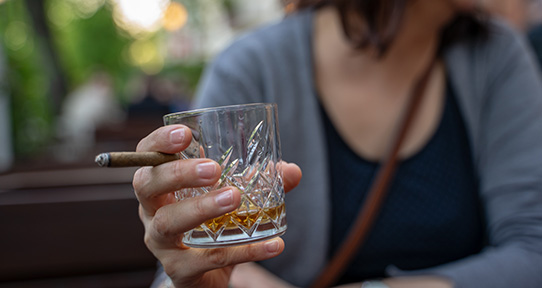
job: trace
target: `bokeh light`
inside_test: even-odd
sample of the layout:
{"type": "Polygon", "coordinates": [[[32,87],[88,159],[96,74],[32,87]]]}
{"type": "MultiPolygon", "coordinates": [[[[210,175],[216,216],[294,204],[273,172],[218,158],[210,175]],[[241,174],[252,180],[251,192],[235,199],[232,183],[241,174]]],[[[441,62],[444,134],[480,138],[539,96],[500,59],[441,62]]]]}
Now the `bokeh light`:
{"type": "Polygon", "coordinates": [[[185,7],[181,4],[177,2],[171,2],[168,6],[164,13],[162,20],[162,24],[165,29],[169,31],[173,31],[177,30],[181,28],[186,24],[188,17],[188,13],[185,7]]]}
{"type": "Polygon", "coordinates": [[[75,11],[78,17],[83,18],[89,18],[93,16],[105,3],[105,0],[72,0],[72,3],[75,9],[75,11]]]}
{"type": "Polygon", "coordinates": [[[27,24],[21,21],[11,21],[5,31],[5,38],[6,46],[10,49],[16,51],[22,49],[25,45],[29,39],[28,34],[28,29],[27,24]]]}
{"type": "Polygon", "coordinates": [[[48,8],[46,12],[49,21],[56,27],[61,29],[66,27],[74,20],[74,16],[72,4],[67,1],[52,1],[48,8]]]}
{"type": "Polygon", "coordinates": [[[129,51],[129,58],[132,64],[141,68],[145,73],[150,74],[155,74],[161,71],[163,67],[164,63],[163,57],[156,43],[149,39],[135,40],[130,46],[129,51]]]}
{"type": "Polygon", "coordinates": [[[164,13],[170,2],[169,0],[113,0],[113,15],[115,23],[124,30],[128,32],[132,37],[139,38],[145,37],[161,28],[161,21],[164,13]]]}
{"type": "Polygon", "coordinates": [[[11,21],[7,26],[4,32],[4,42],[6,47],[11,50],[17,52],[12,55],[18,59],[24,59],[28,57],[33,51],[34,47],[34,41],[30,34],[31,32],[30,28],[25,22],[19,21],[11,21]]]}

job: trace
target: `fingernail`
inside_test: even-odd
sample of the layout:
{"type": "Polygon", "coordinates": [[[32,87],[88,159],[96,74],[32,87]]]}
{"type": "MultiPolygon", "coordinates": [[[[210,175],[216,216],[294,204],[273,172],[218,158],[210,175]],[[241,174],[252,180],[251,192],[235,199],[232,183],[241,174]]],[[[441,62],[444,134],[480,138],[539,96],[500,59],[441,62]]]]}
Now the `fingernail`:
{"type": "Polygon", "coordinates": [[[183,142],[185,136],[185,132],[184,129],[180,128],[182,129],[177,129],[170,132],[170,141],[175,144],[179,144],[183,142]]]}
{"type": "Polygon", "coordinates": [[[216,168],[215,164],[211,162],[204,162],[206,163],[201,163],[197,165],[196,170],[197,168],[197,173],[200,178],[206,179],[210,179],[214,177],[215,176],[216,168]]]}
{"type": "Polygon", "coordinates": [[[276,253],[279,249],[279,245],[278,240],[272,240],[274,241],[270,241],[266,243],[265,244],[265,248],[268,253],[276,253]]]}
{"type": "Polygon", "coordinates": [[[233,202],[233,192],[232,190],[228,190],[226,191],[221,193],[215,197],[215,200],[217,204],[223,207],[230,206],[233,202]]]}

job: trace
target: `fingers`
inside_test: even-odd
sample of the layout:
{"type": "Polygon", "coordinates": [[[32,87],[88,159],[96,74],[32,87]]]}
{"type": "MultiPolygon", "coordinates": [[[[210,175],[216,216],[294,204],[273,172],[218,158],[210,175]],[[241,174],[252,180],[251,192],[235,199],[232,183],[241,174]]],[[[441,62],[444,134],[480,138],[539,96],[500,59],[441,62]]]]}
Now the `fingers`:
{"type": "Polygon", "coordinates": [[[197,197],[189,198],[170,205],[166,205],[157,210],[147,227],[147,235],[145,241],[151,249],[161,249],[178,248],[180,236],[185,232],[196,227],[207,220],[223,215],[234,210],[239,206],[241,199],[241,195],[240,191],[232,187],[228,187],[197,197]]]}
{"type": "MultiPolygon", "coordinates": [[[[272,258],[280,254],[284,249],[284,241],[280,238],[275,238],[271,240],[235,247],[208,249],[200,249],[178,250],[174,252],[170,250],[163,254],[169,253],[169,257],[164,257],[161,261],[168,275],[173,279],[177,278],[181,272],[185,277],[189,279],[193,277],[186,277],[187,274],[196,277],[212,270],[231,266],[236,264],[255,261],[260,261],[272,258]],[[182,255],[184,261],[179,261],[179,255],[173,255],[177,253],[182,255]]],[[[174,282],[183,284],[179,281],[174,282]]]]}
{"type": "Polygon", "coordinates": [[[153,167],[143,167],[136,171],[133,181],[133,185],[137,198],[144,208],[151,216],[160,207],[165,204],[162,196],[181,189],[189,187],[197,187],[213,185],[220,177],[221,170],[218,164],[208,159],[188,159],[169,162],[153,167]]]}
{"type": "Polygon", "coordinates": [[[195,285],[194,282],[207,283],[206,276],[210,276],[209,272],[216,272],[218,268],[226,268],[239,263],[265,260],[279,255],[284,249],[284,242],[279,238],[263,242],[235,247],[204,249],[186,248],[180,242],[183,233],[196,227],[207,220],[232,211],[238,207],[241,200],[241,192],[233,187],[227,187],[201,196],[190,198],[162,207],[156,211],[154,217],[140,215],[145,225],[145,242],[147,246],[163,265],[166,272],[174,281],[178,285],[182,287],[190,287],[195,286],[212,287],[208,285],[195,285]]]}
{"type": "Polygon", "coordinates": [[[165,153],[176,153],[181,151],[188,147],[192,138],[191,130],[187,127],[183,125],[167,125],[159,128],[155,130],[139,142],[136,149],[137,152],[150,151],[157,151],[165,153]]]}
{"type": "Polygon", "coordinates": [[[302,177],[302,172],[298,165],[292,163],[288,163],[283,161],[282,163],[283,175],[284,188],[287,193],[298,185],[302,177]]]}
{"type": "Polygon", "coordinates": [[[282,252],[284,248],[284,243],[282,239],[278,237],[264,242],[259,242],[242,246],[228,248],[210,249],[201,249],[196,252],[202,256],[194,258],[200,259],[202,268],[204,269],[198,270],[202,272],[246,262],[265,260],[276,256],[282,252]]]}

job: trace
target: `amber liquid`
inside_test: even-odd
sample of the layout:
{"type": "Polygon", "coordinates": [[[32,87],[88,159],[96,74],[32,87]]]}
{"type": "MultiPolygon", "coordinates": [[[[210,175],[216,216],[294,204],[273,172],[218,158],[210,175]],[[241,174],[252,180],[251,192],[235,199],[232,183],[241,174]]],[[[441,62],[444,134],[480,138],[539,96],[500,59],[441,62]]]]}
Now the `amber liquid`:
{"type": "MultiPolygon", "coordinates": [[[[283,212],[285,208],[284,203],[279,206],[266,208],[249,207],[247,210],[246,207],[241,207],[234,211],[207,221],[203,223],[207,228],[214,232],[215,232],[225,225],[225,229],[238,229],[236,222],[247,228],[252,227],[261,215],[260,225],[269,223],[272,220],[279,220],[278,218],[283,212]]],[[[201,230],[201,228],[196,228],[196,230],[201,230]]]]}

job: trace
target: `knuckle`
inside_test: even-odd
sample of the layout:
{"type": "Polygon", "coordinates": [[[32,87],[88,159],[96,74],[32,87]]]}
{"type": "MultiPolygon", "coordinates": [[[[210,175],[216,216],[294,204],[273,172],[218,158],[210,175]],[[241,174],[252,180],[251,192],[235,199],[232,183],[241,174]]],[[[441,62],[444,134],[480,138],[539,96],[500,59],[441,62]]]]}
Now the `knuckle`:
{"type": "Polygon", "coordinates": [[[194,215],[197,219],[205,219],[209,218],[208,215],[207,209],[205,204],[205,200],[202,195],[201,197],[197,197],[193,198],[193,202],[194,202],[192,206],[194,215]]]}
{"type": "Polygon", "coordinates": [[[153,243],[153,241],[151,236],[147,231],[144,235],[143,239],[144,243],[148,249],[152,251],[153,243]]]}
{"type": "Polygon", "coordinates": [[[152,230],[159,236],[167,238],[174,236],[174,234],[172,230],[171,229],[171,223],[170,218],[171,218],[168,213],[164,212],[164,209],[159,209],[158,211],[157,209],[155,216],[153,217],[152,224],[152,230]]]}
{"type": "Polygon", "coordinates": [[[141,194],[141,192],[147,184],[148,182],[149,167],[140,167],[134,174],[134,176],[132,181],[132,185],[136,194],[137,195],[141,194]]]}
{"type": "Polygon", "coordinates": [[[176,263],[174,263],[178,261],[174,261],[171,257],[166,257],[168,258],[162,259],[160,261],[164,269],[164,272],[171,278],[175,278],[179,277],[178,272],[179,274],[179,270],[184,270],[177,267],[176,268],[176,263]]]}
{"type": "Polygon", "coordinates": [[[169,266],[167,261],[162,261],[163,268],[165,273],[172,279],[175,273],[175,268],[174,270],[170,264],[169,266]]]}
{"type": "Polygon", "coordinates": [[[181,125],[168,125],[160,127],[153,131],[145,137],[140,140],[136,146],[136,151],[141,152],[139,151],[143,151],[162,150],[159,148],[163,148],[168,146],[170,142],[169,139],[171,131],[183,126],[181,125]]]}
{"type": "Polygon", "coordinates": [[[190,278],[194,278],[200,273],[194,270],[192,266],[194,266],[189,264],[184,261],[179,261],[179,258],[175,257],[165,257],[162,259],[160,259],[160,263],[162,264],[164,271],[171,279],[175,279],[175,282],[178,283],[187,282],[186,285],[181,284],[177,287],[205,287],[203,286],[198,286],[190,285],[187,283],[195,281],[190,278]]]}
{"type": "Polygon", "coordinates": [[[136,151],[139,152],[144,151],[148,151],[154,147],[156,146],[156,135],[158,130],[155,130],[145,137],[140,140],[136,146],[136,151]]]}
{"type": "Polygon", "coordinates": [[[227,250],[223,248],[217,248],[215,249],[210,249],[206,252],[208,261],[213,265],[217,267],[224,267],[229,265],[229,257],[227,250]]]}
{"type": "Polygon", "coordinates": [[[144,149],[143,150],[144,144],[142,144],[146,141],[147,137],[144,138],[138,142],[138,144],[136,146],[136,151],[139,152],[143,151],[144,149]]]}
{"type": "Polygon", "coordinates": [[[245,255],[244,256],[246,260],[248,260],[253,261],[253,260],[258,258],[259,252],[258,254],[259,250],[258,247],[255,245],[251,244],[246,247],[248,248],[243,250],[245,255]]]}
{"type": "Polygon", "coordinates": [[[138,210],[138,214],[141,221],[145,224],[145,221],[144,220],[146,219],[144,209],[142,205],[139,205],[138,210]]]}
{"type": "Polygon", "coordinates": [[[186,165],[187,164],[183,164],[182,161],[175,161],[173,165],[173,174],[176,180],[182,180],[185,176],[185,172],[184,165],[186,165]]]}

